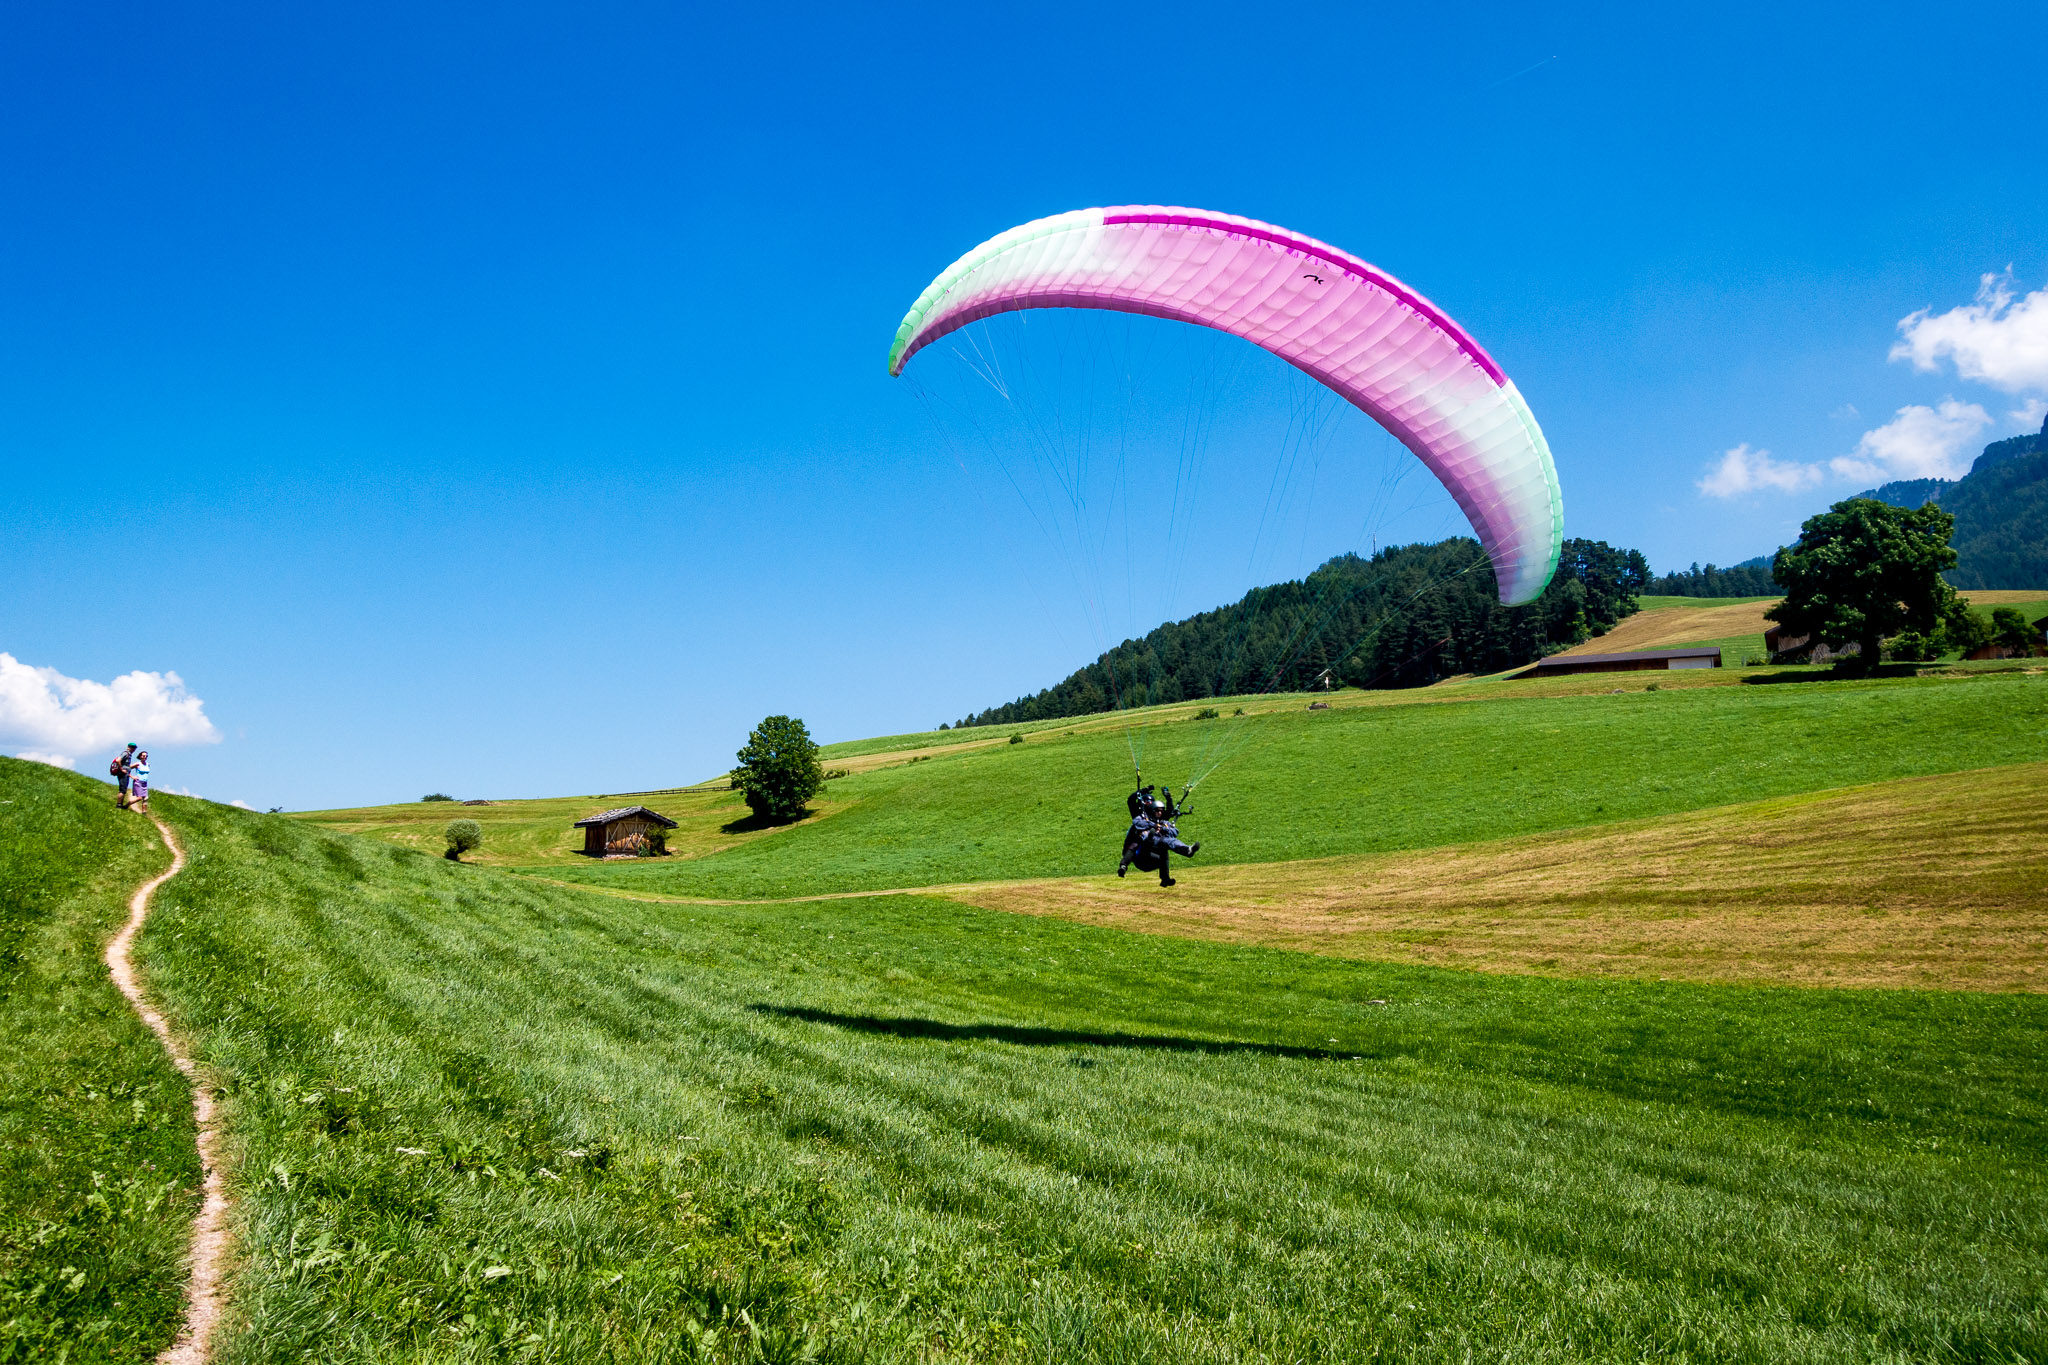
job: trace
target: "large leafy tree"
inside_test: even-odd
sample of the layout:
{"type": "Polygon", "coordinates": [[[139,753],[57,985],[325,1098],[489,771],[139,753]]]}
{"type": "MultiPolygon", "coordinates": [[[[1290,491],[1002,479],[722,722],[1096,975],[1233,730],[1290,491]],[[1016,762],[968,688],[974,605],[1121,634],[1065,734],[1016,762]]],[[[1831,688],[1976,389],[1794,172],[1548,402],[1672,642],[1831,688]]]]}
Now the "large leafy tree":
{"type": "Polygon", "coordinates": [[[1941,574],[1955,565],[1958,557],[1949,544],[1955,519],[1934,503],[1906,509],[1867,498],[1851,498],[1804,522],[1798,542],[1776,552],[1771,575],[1785,589],[1785,598],[1765,615],[1789,632],[1835,643],[1857,642],[1863,668],[1877,663],[1883,638],[1906,631],[1931,632],[1952,613],[1957,598],[1941,574]]]}
{"type": "Polygon", "coordinates": [[[824,775],[817,756],[818,750],[801,719],[777,715],[765,718],[750,734],[747,744],[738,753],[739,767],[733,772],[733,785],[742,791],[747,804],[757,818],[772,823],[786,823],[804,815],[806,802],[823,787],[824,775]]]}

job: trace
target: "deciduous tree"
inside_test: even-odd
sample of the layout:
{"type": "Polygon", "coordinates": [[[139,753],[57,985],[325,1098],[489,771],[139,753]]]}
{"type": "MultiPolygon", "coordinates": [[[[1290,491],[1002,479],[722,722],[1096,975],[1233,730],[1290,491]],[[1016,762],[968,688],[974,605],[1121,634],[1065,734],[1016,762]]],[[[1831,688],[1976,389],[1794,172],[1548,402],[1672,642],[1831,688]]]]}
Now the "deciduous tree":
{"type": "Polygon", "coordinates": [[[1946,651],[1956,652],[1965,657],[1993,641],[1993,630],[1986,618],[1971,609],[1966,601],[1959,596],[1949,610],[1944,621],[1941,636],[1946,651]]]}
{"type": "Polygon", "coordinates": [[[805,813],[805,803],[823,787],[824,775],[817,756],[818,750],[801,719],[778,715],[765,718],[750,734],[747,744],[738,753],[739,765],[733,775],[734,785],[743,792],[746,802],[758,819],[783,824],[798,818],[805,813]]]}
{"type": "Polygon", "coordinates": [[[479,823],[471,819],[459,819],[449,823],[445,831],[448,848],[445,857],[459,862],[461,854],[479,847],[483,839],[483,832],[479,823]]]}
{"type": "Polygon", "coordinates": [[[1991,620],[1991,632],[1996,642],[2006,647],[2017,655],[2029,655],[2042,640],[2042,632],[2036,629],[2017,607],[2003,606],[1993,609],[1991,620]]]}
{"type": "Polygon", "coordinates": [[[1835,644],[1854,642],[1861,648],[1859,668],[1876,664],[1884,638],[1908,630],[1930,632],[1950,614],[1956,595],[1940,575],[1958,560],[1949,543],[1954,518],[1933,503],[1909,509],[1853,497],[1805,521],[1797,542],[1776,552],[1771,576],[1785,588],[1785,599],[1764,614],[1793,635],[1805,635],[1835,644]]]}

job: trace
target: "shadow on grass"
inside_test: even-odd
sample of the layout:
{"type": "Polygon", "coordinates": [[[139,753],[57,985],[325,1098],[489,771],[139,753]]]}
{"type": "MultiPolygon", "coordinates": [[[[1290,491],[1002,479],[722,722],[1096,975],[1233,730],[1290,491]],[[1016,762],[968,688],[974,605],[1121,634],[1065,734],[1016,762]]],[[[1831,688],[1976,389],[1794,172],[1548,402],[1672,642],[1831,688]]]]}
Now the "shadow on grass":
{"type": "Polygon", "coordinates": [[[1740,682],[1745,685],[1763,685],[1808,682],[1822,682],[1838,680],[1843,676],[1823,671],[1808,671],[1806,672],[1777,672],[1740,678],[1740,682]]]}
{"type": "Polygon", "coordinates": [[[1201,1039],[1172,1036],[1089,1032],[991,1024],[957,1025],[926,1019],[841,1014],[810,1008],[756,1003],[747,1007],[755,1013],[822,1024],[853,1031],[905,1038],[950,1041],[984,1040],[1043,1047],[1083,1046],[1210,1054],[1253,1054],[1305,1060],[1360,1060],[1360,1054],[1310,1047],[1201,1039]]]}
{"type": "Polygon", "coordinates": [[[1777,672],[1761,676],[1744,677],[1741,682],[1751,685],[1802,682],[1861,681],[1916,677],[1929,664],[1910,662],[1883,663],[1871,668],[1837,666],[1825,669],[1810,669],[1798,672],[1777,672]]]}
{"type": "Polygon", "coordinates": [[[787,819],[770,818],[753,813],[720,826],[720,832],[727,834],[748,833],[793,825],[811,816],[814,812],[808,808],[787,819]]]}

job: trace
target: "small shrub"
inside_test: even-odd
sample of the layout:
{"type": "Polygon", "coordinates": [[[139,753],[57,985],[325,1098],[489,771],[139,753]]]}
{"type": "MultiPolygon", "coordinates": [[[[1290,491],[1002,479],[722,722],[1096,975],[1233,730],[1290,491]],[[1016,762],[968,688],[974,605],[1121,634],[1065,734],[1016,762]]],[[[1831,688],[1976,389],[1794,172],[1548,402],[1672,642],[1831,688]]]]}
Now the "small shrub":
{"type": "Polygon", "coordinates": [[[1234,709],[1232,713],[1233,716],[1242,716],[1245,714],[1244,710],[1241,706],[1234,709]]]}
{"type": "Polygon", "coordinates": [[[1013,734],[1009,737],[1008,743],[1013,745],[1024,743],[1024,737],[1021,733],[1013,734]]]}
{"type": "Polygon", "coordinates": [[[1215,707],[1203,707],[1191,719],[1198,720],[1207,720],[1219,718],[1220,713],[1215,707]]]}
{"type": "Polygon", "coordinates": [[[1748,653],[1743,659],[1742,663],[1744,667],[1753,667],[1766,665],[1772,662],[1767,654],[1759,653],[1748,653]]]}
{"type": "Polygon", "coordinates": [[[468,819],[459,819],[449,823],[445,831],[448,848],[444,856],[453,861],[460,861],[461,854],[478,848],[483,840],[483,832],[478,822],[468,819]]]}
{"type": "Polygon", "coordinates": [[[828,781],[843,778],[849,775],[849,770],[845,768],[827,770],[824,774],[824,780],[828,781]]]}
{"type": "Polygon", "coordinates": [[[422,803],[439,802],[451,802],[455,799],[448,794],[435,792],[426,795],[419,799],[422,803]]]}
{"type": "Polygon", "coordinates": [[[1908,630],[1886,641],[1883,648],[1883,657],[1888,660],[1903,662],[1924,662],[1937,658],[1939,652],[1936,642],[1926,633],[1908,630]]]}
{"type": "Polygon", "coordinates": [[[1652,683],[1648,684],[1645,690],[1654,692],[1655,691],[1660,690],[1661,684],[1653,681],[1652,683]]]}
{"type": "Polygon", "coordinates": [[[2009,606],[1995,607],[1991,614],[1991,629],[1995,642],[2004,646],[2016,656],[2031,656],[2043,641],[2042,632],[2035,629],[2018,608],[2009,606]]]}

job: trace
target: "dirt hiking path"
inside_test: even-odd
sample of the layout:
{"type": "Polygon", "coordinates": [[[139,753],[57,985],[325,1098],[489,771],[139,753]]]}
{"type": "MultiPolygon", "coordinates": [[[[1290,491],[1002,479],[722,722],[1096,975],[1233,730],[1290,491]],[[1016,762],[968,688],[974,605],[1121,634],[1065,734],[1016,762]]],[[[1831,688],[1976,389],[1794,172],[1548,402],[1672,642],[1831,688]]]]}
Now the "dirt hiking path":
{"type": "Polygon", "coordinates": [[[104,956],[113,981],[142,1019],[152,1029],[179,1070],[191,1081],[199,1153],[204,1174],[202,1206],[194,1220],[185,1321],[176,1340],[158,1357],[159,1365],[204,1365],[220,1307],[219,1281],[226,1247],[227,1198],[219,1155],[219,1140],[213,1096],[197,1075],[196,1067],[159,1014],[146,1000],[129,954],[134,938],[144,924],[153,892],[183,869],[186,859],[170,828],[160,818],[150,816],[174,857],[170,868],[139,887],[131,898],[129,919],[108,945],[104,956]]]}

